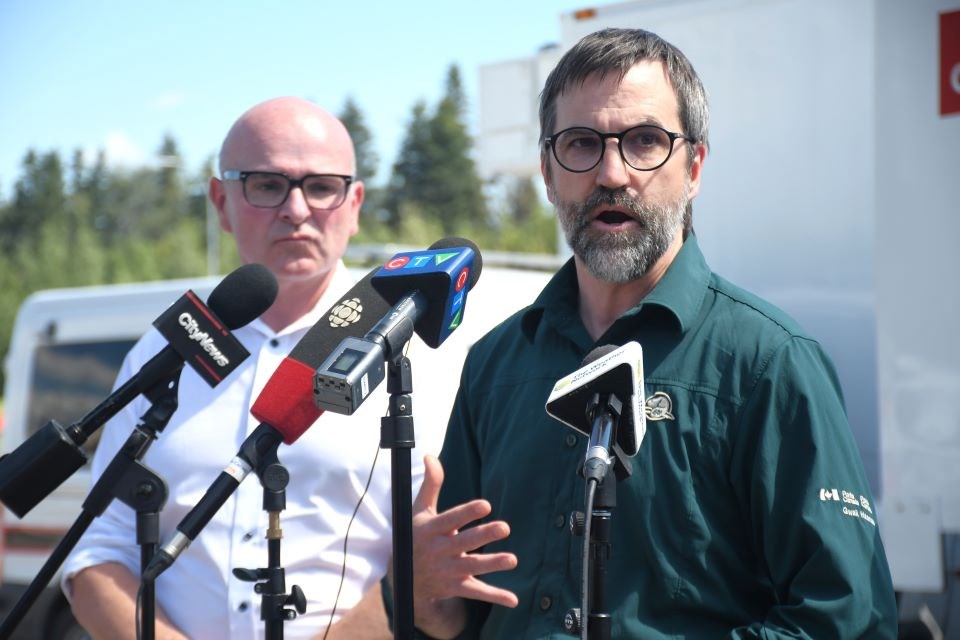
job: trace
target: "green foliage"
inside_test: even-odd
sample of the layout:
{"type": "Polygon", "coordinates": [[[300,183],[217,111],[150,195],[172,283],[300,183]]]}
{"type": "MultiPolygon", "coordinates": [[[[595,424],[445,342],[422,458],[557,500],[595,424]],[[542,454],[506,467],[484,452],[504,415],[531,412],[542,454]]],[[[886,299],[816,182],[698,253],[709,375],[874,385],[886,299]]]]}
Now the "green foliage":
{"type": "Polygon", "coordinates": [[[508,190],[504,208],[500,213],[497,224],[490,227],[480,228],[476,227],[468,232],[456,234],[471,238],[483,249],[522,253],[555,254],[557,244],[557,224],[552,209],[547,208],[541,201],[530,179],[524,179],[531,189],[522,186],[522,181],[508,190]],[[517,198],[518,193],[523,194],[523,198],[517,198]],[[521,203],[523,207],[517,208],[521,203]]]}
{"type": "Polygon", "coordinates": [[[137,281],[202,275],[206,270],[203,219],[191,214],[179,170],[179,158],[174,141],[168,137],[160,148],[160,156],[167,161],[158,169],[142,169],[132,172],[108,170],[101,154],[89,168],[81,152],[73,153],[66,178],[60,157],[55,151],[41,155],[31,150],[24,155],[21,178],[15,183],[13,200],[0,207],[0,334],[0,359],[6,356],[16,310],[29,293],[42,289],[127,281],[137,281]]]}
{"type": "MultiPolygon", "coordinates": [[[[3,253],[0,257],[0,349],[1,359],[5,359],[9,346],[9,342],[16,313],[24,297],[17,285],[17,274],[11,269],[11,265],[7,256],[3,253]]],[[[6,371],[0,368],[0,382],[2,382],[6,371]]]]}
{"type": "Polygon", "coordinates": [[[399,229],[401,221],[401,208],[406,203],[417,202],[421,194],[428,188],[429,178],[428,174],[432,156],[429,119],[426,104],[419,100],[412,109],[410,122],[392,171],[384,204],[384,220],[395,233],[399,229]]]}
{"type": "Polygon", "coordinates": [[[403,212],[413,207],[427,218],[436,222],[445,234],[452,235],[469,228],[486,229],[490,222],[490,216],[483,192],[483,186],[471,156],[473,144],[464,121],[465,99],[458,68],[454,65],[448,70],[445,93],[431,115],[422,101],[414,105],[408,131],[392,173],[385,202],[388,224],[396,231],[400,230],[403,212]]]}
{"type": "Polygon", "coordinates": [[[379,158],[373,147],[373,137],[366,123],[362,111],[352,98],[348,96],[338,117],[349,133],[354,144],[356,159],[356,177],[360,180],[370,183],[376,174],[379,158]]]}
{"type": "Polygon", "coordinates": [[[542,206],[538,192],[531,178],[514,179],[512,186],[508,187],[506,207],[506,214],[508,218],[516,223],[521,224],[529,220],[542,211],[542,206]]]}

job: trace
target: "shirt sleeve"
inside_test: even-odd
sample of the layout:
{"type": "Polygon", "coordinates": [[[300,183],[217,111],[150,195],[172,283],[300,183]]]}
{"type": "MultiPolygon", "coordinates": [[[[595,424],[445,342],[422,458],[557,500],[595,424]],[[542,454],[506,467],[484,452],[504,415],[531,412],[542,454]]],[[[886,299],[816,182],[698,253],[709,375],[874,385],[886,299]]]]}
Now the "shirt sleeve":
{"type": "Polygon", "coordinates": [[[764,620],[732,631],[729,638],[757,638],[896,637],[896,608],[892,583],[876,520],[876,510],[863,466],[845,414],[839,383],[833,366],[816,342],[793,336],[773,352],[743,407],[732,448],[731,484],[751,522],[751,542],[774,591],[776,604],[769,610],[764,620]]]}
{"type": "MultiPolygon", "coordinates": [[[[472,417],[473,413],[469,398],[475,398],[476,394],[470,395],[464,391],[473,388],[470,376],[470,360],[468,356],[464,368],[440,455],[445,474],[438,502],[438,513],[482,496],[481,475],[481,461],[477,436],[472,417]]],[[[465,603],[467,610],[467,624],[457,640],[480,638],[480,633],[491,607],[488,603],[467,599],[465,603]]]]}

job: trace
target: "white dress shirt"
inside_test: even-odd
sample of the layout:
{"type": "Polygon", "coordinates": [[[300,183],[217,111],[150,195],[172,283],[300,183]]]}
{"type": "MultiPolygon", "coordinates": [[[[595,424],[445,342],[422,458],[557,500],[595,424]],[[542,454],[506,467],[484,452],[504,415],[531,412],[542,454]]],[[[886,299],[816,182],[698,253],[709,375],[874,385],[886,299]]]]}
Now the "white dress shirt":
{"type": "MultiPolygon", "coordinates": [[[[281,444],[277,455],[291,475],[286,491],[286,509],[281,512],[281,564],[286,570],[286,591],[299,584],[307,599],[307,612],[284,624],[285,638],[310,638],[327,626],[340,583],[345,559],[346,570],[334,620],[350,609],[385,572],[391,552],[391,453],[380,449],[380,417],[387,413],[386,383],[382,384],[351,417],[327,411],[292,446],[281,444]],[[372,481],[351,525],[351,519],[373,468],[372,481]],[[349,525],[349,538],[344,559],[344,540],[349,525]]],[[[353,283],[342,263],[328,289],[311,313],[278,333],[258,319],[233,333],[252,355],[216,387],[211,389],[189,366],[183,368],[179,386],[179,408],[142,461],[168,483],[169,497],[160,515],[160,541],[165,543],[258,424],[248,411],[281,360],[353,283]]],[[[261,598],[252,584],[233,577],[232,568],[267,568],[267,516],[262,507],[263,489],[253,472],[239,487],[185,552],[156,581],[157,604],[188,637],[205,640],[224,639],[243,640],[264,637],[264,624],[260,617],[261,598]]],[[[415,337],[411,342],[411,362],[421,386],[414,386],[416,446],[411,455],[414,497],[423,478],[422,454],[439,452],[463,357],[459,350],[436,356],[415,337]],[[434,375],[426,372],[439,366],[451,370],[434,375]],[[418,369],[416,353],[422,355],[424,370],[418,369]]],[[[122,563],[137,577],[140,571],[140,550],[135,541],[135,511],[115,500],[103,515],[95,520],[65,563],[62,582],[69,598],[69,579],[84,568],[111,561],[122,563]]],[[[95,482],[150,405],[141,395],[104,427],[101,442],[91,463],[95,482]]],[[[154,329],[139,340],[126,358],[117,381],[126,380],[167,343],[154,329]]]]}

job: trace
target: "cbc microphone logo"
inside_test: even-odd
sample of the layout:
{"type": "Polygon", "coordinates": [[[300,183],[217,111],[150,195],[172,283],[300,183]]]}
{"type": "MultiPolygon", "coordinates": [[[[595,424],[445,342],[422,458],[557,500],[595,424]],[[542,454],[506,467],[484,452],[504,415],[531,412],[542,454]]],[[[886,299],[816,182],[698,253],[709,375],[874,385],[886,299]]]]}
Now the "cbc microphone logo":
{"type": "Polygon", "coordinates": [[[332,328],[343,328],[351,325],[359,321],[362,316],[363,307],[359,298],[352,298],[341,301],[332,311],[328,318],[329,324],[332,328]]]}

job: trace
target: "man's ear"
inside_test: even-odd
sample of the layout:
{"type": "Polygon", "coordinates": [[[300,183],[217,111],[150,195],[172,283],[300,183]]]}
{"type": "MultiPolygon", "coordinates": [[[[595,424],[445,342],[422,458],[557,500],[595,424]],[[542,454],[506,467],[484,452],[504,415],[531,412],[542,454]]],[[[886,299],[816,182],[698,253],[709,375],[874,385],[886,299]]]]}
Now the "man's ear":
{"type": "Polygon", "coordinates": [[[232,233],[232,227],[228,216],[225,211],[225,199],[226,201],[225,187],[222,181],[215,176],[210,179],[208,191],[208,195],[210,200],[217,212],[220,225],[225,232],[232,233]]]}
{"type": "Polygon", "coordinates": [[[545,152],[541,152],[540,157],[540,164],[541,174],[543,179],[548,200],[551,204],[555,204],[555,196],[552,184],[552,177],[551,168],[549,164],[549,158],[545,152]]]}
{"type": "Polygon", "coordinates": [[[361,181],[355,181],[350,187],[350,191],[347,202],[351,208],[352,221],[350,231],[351,236],[355,235],[359,230],[359,218],[364,200],[365,196],[365,184],[361,181]]]}
{"type": "Polygon", "coordinates": [[[699,192],[703,165],[707,152],[706,146],[702,143],[694,144],[693,157],[689,171],[690,193],[689,197],[692,201],[699,192]]]}

